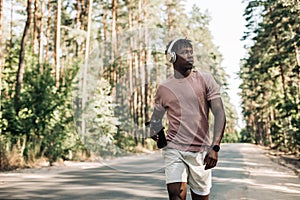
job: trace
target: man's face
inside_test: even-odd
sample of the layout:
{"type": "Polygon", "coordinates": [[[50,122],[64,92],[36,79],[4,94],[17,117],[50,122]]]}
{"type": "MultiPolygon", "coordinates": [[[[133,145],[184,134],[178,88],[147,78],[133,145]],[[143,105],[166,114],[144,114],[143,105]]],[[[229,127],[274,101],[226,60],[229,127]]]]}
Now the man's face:
{"type": "Polygon", "coordinates": [[[175,65],[182,69],[191,69],[193,66],[194,62],[193,55],[193,51],[192,47],[185,47],[185,46],[181,48],[176,52],[177,57],[177,61],[176,59],[175,65]]]}

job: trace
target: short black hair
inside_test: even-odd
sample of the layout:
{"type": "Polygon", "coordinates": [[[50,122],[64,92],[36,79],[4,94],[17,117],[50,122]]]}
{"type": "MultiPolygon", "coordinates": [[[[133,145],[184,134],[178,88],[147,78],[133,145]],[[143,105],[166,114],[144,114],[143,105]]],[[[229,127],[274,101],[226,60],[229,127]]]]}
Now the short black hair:
{"type": "MultiPolygon", "coordinates": [[[[193,46],[191,40],[182,38],[183,39],[178,39],[174,44],[171,50],[169,51],[177,52],[179,50],[183,47],[189,47],[193,48],[193,46]]],[[[171,40],[167,45],[166,48],[165,53],[166,55],[171,44],[174,40],[171,40]]]]}

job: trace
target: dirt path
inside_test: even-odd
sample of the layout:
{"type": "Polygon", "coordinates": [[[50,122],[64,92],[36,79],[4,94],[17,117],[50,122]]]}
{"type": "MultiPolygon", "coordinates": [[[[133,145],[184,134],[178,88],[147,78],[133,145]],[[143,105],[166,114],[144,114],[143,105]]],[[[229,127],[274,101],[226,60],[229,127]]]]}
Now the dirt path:
{"type": "MultiPolygon", "coordinates": [[[[29,169],[11,172],[0,173],[0,199],[84,199],[89,200],[96,199],[107,200],[105,199],[156,200],[160,200],[167,199],[167,193],[164,182],[164,173],[162,160],[160,151],[156,153],[131,157],[120,158],[106,162],[92,163],[66,163],[66,167],[50,167],[38,169],[29,169]]],[[[248,144],[224,144],[220,153],[220,160],[218,165],[213,172],[213,187],[211,193],[211,200],[287,200],[296,200],[300,199],[300,180],[291,169],[282,166],[270,160],[265,154],[264,150],[254,145],[248,144]]]]}

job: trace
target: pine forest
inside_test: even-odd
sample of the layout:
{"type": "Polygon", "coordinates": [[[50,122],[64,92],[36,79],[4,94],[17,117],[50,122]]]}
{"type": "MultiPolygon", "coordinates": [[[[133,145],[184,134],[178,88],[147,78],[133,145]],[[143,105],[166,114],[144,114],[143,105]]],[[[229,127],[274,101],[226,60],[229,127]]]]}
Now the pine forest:
{"type": "Polygon", "coordinates": [[[266,146],[288,153],[299,155],[300,139],[300,48],[300,0],[245,0],[244,18],[247,30],[241,40],[246,41],[247,56],[241,59],[238,75],[242,82],[240,86],[242,113],[245,126],[240,129],[238,125],[237,103],[228,94],[228,75],[222,65],[222,56],[213,40],[209,27],[211,19],[209,14],[196,5],[189,8],[184,0],[109,0],[0,0],[0,89],[1,93],[0,112],[0,171],[20,167],[33,166],[42,160],[46,160],[51,164],[63,160],[83,161],[95,156],[106,157],[115,157],[157,148],[155,143],[149,137],[149,128],[144,125],[150,119],[153,109],[156,86],[173,74],[173,68],[165,57],[166,46],[173,38],[186,37],[192,41],[194,50],[195,68],[212,73],[221,89],[227,120],[225,132],[222,142],[248,142],[266,146]]]}

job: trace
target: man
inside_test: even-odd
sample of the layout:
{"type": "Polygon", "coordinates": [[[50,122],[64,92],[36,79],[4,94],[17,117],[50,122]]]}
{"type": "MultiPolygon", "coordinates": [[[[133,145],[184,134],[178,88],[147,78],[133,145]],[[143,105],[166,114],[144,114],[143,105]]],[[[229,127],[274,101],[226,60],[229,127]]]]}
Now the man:
{"type": "Polygon", "coordinates": [[[226,119],[218,85],[210,73],[197,71],[193,70],[193,48],[190,40],[184,39],[176,39],[167,44],[166,56],[169,62],[173,63],[174,76],[158,86],[155,97],[155,107],[150,121],[151,135],[152,139],[158,141],[158,137],[157,132],[163,128],[162,123],[162,119],[166,111],[168,120],[167,141],[167,146],[163,148],[163,155],[165,163],[166,182],[170,200],[181,200],[186,199],[187,189],[187,184],[190,184],[192,200],[208,200],[211,186],[211,168],[216,166],[218,159],[218,153],[226,122],[226,119]],[[214,116],[214,128],[212,142],[209,136],[209,108],[214,116]]]}

